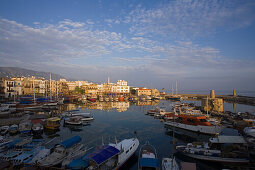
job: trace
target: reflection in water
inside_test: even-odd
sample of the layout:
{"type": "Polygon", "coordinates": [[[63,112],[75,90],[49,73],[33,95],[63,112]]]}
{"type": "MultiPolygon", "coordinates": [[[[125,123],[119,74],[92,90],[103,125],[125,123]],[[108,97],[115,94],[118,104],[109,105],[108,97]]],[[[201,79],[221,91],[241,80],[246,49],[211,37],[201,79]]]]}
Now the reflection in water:
{"type": "MultiPolygon", "coordinates": [[[[115,139],[120,140],[137,136],[141,145],[148,141],[155,146],[160,160],[164,157],[169,157],[174,152],[172,144],[173,142],[173,136],[171,127],[166,128],[160,120],[154,118],[146,115],[147,110],[157,107],[164,107],[166,111],[169,111],[174,103],[170,101],[160,100],[162,101],[148,101],[132,103],[134,102],[86,102],[82,104],[69,104],[61,105],[58,111],[54,111],[54,114],[60,114],[67,110],[73,110],[81,108],[83,112],[93,113],[94,121],[87,126],[80,126],[76,127],[72,126],[63,126],[63,121],[59,131],[55,131],[46,132],[43,136],[44,138],[49,140],[57,136],[59,137],[50,144],[55,144],[75,135],[79,135],[82,137],[82,141],[86,146],[95,148],[102,144],[102,138],[104,143],[115,142],[115,139]],[[134,133],[136,131],[136,136],[134,133]]],[[[175,128],[175,141],[180,142],[208,141],[209,136],[175,128]]],[[[137,157],[134,156],[125,164],[124,169],[137,169],[137,157]]],[[[203,162],[198,162],[197,167],[200,169],[213,169],[213,165],[205,166],[203,162]]],[[[240,105],[236,105],[236,110],[238,111],[240,105]]],[[[223,167],[216,167],[219,169],[223,167]]],[[[192,161],[191,159],[186,161],[192,161]]]]}
{"type": "Polygon", "coordinates": [[[165,132],[166,135],[173,136],[173,132],[175,137],[176,138],[181,141],[186,143],[190,143],[195,141],[208,142],[210,137],[212,137],[212,136],[199,133],[197,133],[183,129],[171,127],[172,126],[165,126],[166,131],[165,132]]]}
{"type": "MultiPolygon", "coordinates": [[[[155,106],[159,104],[159,100],[153,101],[149,100],[151,101],[144,101],[130,102],[126,101],[116,102],[99,102],[101,101],[91,102],[87,101],[82,104],[83,105],[79,105],[80,108],[84,110],[85,109],[102,110],[107,111],[111,111],[112,109],[116,109],[117,112],[123,112],[128,110],[132,104],[139,106],[155,106]]],[[[59,110],[73,110],[77,109],[78,106],[74,104],[69,104],[66,106],[61,106],[63,107],[59,110]]]]}

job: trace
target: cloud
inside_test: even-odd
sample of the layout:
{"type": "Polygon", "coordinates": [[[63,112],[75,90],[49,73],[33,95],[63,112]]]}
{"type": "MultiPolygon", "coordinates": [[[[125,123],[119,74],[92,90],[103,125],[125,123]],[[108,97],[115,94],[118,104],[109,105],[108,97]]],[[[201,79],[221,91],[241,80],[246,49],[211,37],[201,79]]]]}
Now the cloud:
{"type": "Polygon", "coordinates": [[[130,33],[141,36],[143,35],[150,36],[152,34],[173,39],[177,38],[181,38],[185,39],[199,36],[203,36],[213,34],[221,29],[226,30],[230,30],[245,27],[250,25],[254,22],[255,18],[255,10],[254,12],[255,2],[253,1],[236,1],[238,0],[230,1],[206,0],[173,0],[166,4],[159,5],[159,6],[152,9],[147,9],[139,5],[120,21],[131,25],[130,29],[130,33]]]}
{"type": "MultiPolygon", "coordinates": [[[[224,57],[219,49],[214,48],[197,44],[191,41],[180,40],[171,42],[167,41],[162,42],[154,38],[135,35],[127,36],[122,33],[97,29],[94,28],[96,22],[91,21],[77,22],[70,20],[61,21],[55,24],[46,24],[38,23],[34,26],[28,26],[12,21],[6,19],[0,18],[0,54],[1,66],[16,66],[46,71],[46,70],[62,74],[68,77],[83,79],[84,78],[96,81],[100,81],[106,77],[111,76],[114,80],[123,79],[130,81],[131,84],[136,85],[148,84],[149,81],[161,84],[168,83],[169,79],[186,79],[186,77],[242,77],[243,75],[250,76],[254,75],[254,61],[232,59],[224,57]]],[[[159,11],[150,15],[155,18],[159,18],[163,17],[159,11]]],[[[114,23],[116,20],[108,21],[114,23]]],[[[145,10],[140,13],[146,13],[145,10]]]]}

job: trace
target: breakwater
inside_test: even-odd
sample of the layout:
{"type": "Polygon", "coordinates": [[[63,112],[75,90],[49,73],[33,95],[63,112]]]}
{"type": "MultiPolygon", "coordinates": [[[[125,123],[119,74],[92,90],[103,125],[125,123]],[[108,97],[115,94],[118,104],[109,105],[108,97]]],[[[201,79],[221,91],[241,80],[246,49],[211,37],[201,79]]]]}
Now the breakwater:
{"type": "MultiPolygon", "coordinates": [[[[214,97],[221,98],[226,102],[237,103],[249,105],[251,105],[255,106],[255,97],[243,96],[241,96],[237,95],[239,96],[227,95],[217,95],[214,97]]],[[[195,99],[200,100],[207,97],[208,96],[209,98],[209,94],[177,94],[180,96],[184,99],[186,98],[189,99],[195,99]]],[[[168,96],[172,96],[170,95],[165,95],[168,96]]]]}

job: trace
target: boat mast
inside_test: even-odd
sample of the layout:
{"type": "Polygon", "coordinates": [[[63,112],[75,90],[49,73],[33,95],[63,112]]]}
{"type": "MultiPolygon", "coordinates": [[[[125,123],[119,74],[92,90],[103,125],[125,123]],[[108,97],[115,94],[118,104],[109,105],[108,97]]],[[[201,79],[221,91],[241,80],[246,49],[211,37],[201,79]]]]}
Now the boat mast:
{"type": "Polygon", "coordinates": [[[34,80],[34,76],[32,76],[33,80],[33,98],[35,104],[35,89],[34,80]]]}
{"type": "Polygon", "coordinates": [[[57,99],[55,100],[58,100],[58,81],[57,84],[57,99]]]}
{"type": "Polygon", "coordinates": [[[172,95],[173,97],[173,90],[174,92],[173,85],[172,83],[172,89],[171,87],[172,95]]]}
{"type": "Polygon", "coordinates": [[[178,94],[178,90],[177,86],[178,84],[177,83],[177,79],[176,81],[176,96],[178,94]]]}
{"type": "Polygon", "coordinates": [[[50,75],[50,100],[52,100],[51,89],[51,72],[50,75]]]}
{"type": "Polygon", "coordinates": [[[209,111],[208,106],[208,95],[207,98],[207,118],[208,116],[208,109],[209,111]]]}

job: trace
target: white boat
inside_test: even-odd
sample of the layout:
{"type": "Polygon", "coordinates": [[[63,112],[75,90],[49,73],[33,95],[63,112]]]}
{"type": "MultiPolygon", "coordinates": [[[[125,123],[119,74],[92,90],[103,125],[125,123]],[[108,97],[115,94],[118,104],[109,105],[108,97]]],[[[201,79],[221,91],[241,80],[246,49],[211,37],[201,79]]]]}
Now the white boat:
{"type": "Polygon", "coordinates": [[[8,133],[9,127],[10,126],[4,126],[0,127],[0,134],[2,135],[6,135],[8,133]]]}
{"type": "Polygon", "coordinates": [[[8,110],[6,111],[0,111],[0,117],[6,117],[10,115],[8,114],[12,113],[8,110]]]}
{"type": "Polygon", "coordinates": [[[219,135],[214,138],[210,138],[209,141],[211,143],[189,143],[186,145],[181,145],[176,147],[177,151],[186,156],[200,160],[216,162],[223,163],[249,163],[248,151],[247,150],[246,142],[242,136],[231,136],[219,135]],[[235,148],[239,148],[238,150],[235,148]],[[218,149],[221,148],[220,150],[218,149]]]}
{"type": "Polygon", "coordinates": [[[244,132],[246,136],[250,136],[255,138],[255,127],[246,127],[245,129],[244,127],[244,132]]]}
{"type": "Polygon", "coordinates": [[[80,157],[84,155],[85,155],[88,150],[87,148],[79,148],[81,149],[75,152],[70,153],[63,161],[62,164],[62,168],[64,169],[66,168],[67,170],[68,165],[71,161],[80,157]]]}
{"type": "Polygon", "coordinates": [[[38,163],[36,162],[39,162],[43,159],[49,155],[50,155],[50,149],[43,148],[45,149],[40,150],[33,158],[32,160],[27,163],[31,165],[38,163]]]}
{"type": "Polygon", "coordinates": [[[62,105],[60,104],[64,104],[64,98],[59,98],[57,102],[57,104],[62,105]]]}
{"type": "Polygon", "coordinates": [[[80,116],[71,116],[73,117],[64,118],[64,124],[73,125],[82,125],[83,123],[80,116]]]}
{"type": "Polygon", "coordinates": [[[79,136],[75,136],[73,137],[68,139],[55,146],[54,151],[49,155],[43,159],[39,161],[38,160],[39,165],[48,167],[57,165],[61,163],[64,159],[65,158],[70,154],[77,152],[83,145],[79,142],[81,141],[81,137],[79,136]]]}
{"type": "Polygon", "coordinates": [[[10,126],[8,132],[9,130],[9,134],[12,134],[10,135],[15,134],[18,132],[18,125],[14,124],[10,126]]]}
{"type": "Polygon", "coordinates": [[[19,132],[22,133],[30,133],[31,131],[32,125],[31,121],[27,120],[25,121],[20,122],[19,127],[19,132]]]}
{"type": "MultiPolygon", "coordinates": [[[[132,138],[130,139],[125,139],[118,143],[113,143],[108,145],[104,145],[100,148],[88,156],[89,160],[90,158],[90,163],[88,169],[103,169],[119,169],[135,152],[138,148],[139,144],[139,142],[137,138],[132,138]]],[[[72,164],[72,161],[69,165],[69,169],[72,164]]]]}
{"type": "Polygon", "coordinates": [[[207,117],[203,115],[199,115],[181,114],[177,114],[179,115],[175,115],[175,121],[169,121],[164,123],[165,125],[183,129],[195,132],[206,134],[215,135],[221,132],[225,127],[223,126],[216,126],[207,121],[207,117]]]}
{"type": "Polygon", "coordinates": [[[0,108],[0,112],[8,111],[9,109],[9,105],[3,105],[1,104],[0,108]]]}
{"type": "Polygon", "coordinates": [[[33,124],[31,128],[32,130],[33,135],[36,136],[40,136],[43,132],[44,128],[42,124],[40,123],[35,123],[37,124],[33,124]]]}
{"type": "Polygon", "coordinates": [[[172,160],[172,158],[162,158],[162,165],[161,163],[162,167],[162,170],[180,170],[178,163],[176,161],[175,156],[172,160]]]}
{"type": "Polygon", "coordinates": [[[42,108],[43,107],[48,107],[57,106],[58,103],[56,102],[51,102],[43,104],[42,108]]]}

